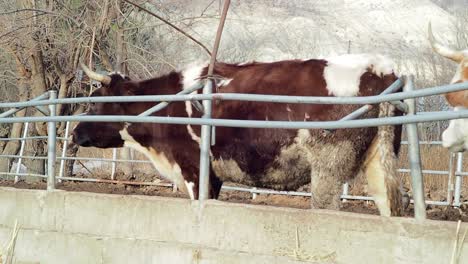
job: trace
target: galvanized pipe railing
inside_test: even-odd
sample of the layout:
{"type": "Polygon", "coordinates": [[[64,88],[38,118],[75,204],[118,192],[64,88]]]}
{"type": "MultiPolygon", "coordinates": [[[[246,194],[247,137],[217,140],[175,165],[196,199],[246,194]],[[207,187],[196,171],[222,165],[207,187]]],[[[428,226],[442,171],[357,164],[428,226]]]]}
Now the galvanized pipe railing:
{"type": "MultiPolygon", "coordinates": [[[[60,160],[59,173],[59,178],[63,176],[65,167],[65,160],[61,159],[63,160],[60,160]]],[[[61,156],[63,159],[66,155],[67,149],[68,146],[67,141],[63,141],[62,155],[61,156]]],[[[65,126],[64,137],[68,139],[70,122],[66,122],[65,126]]],[[[60,178],[59,180],[58,178],[58,182],[61,182],[60,178]]]]}
{"type": "MultiPolygon", "coordinates": [[[[212,126],[204,124],[206,125],[202,125],[200,139],[201,137],[200,148],[200,155],[199,178],[199,195],[198,199],[203,201],[209,199],[209,184],[210,162],[211,132],[212,126]]],[[[211,117],[212,108],[211,101],[205,99],[203,102],[204,111],[203,118],[210,119],[211,117]]],[[[205,94],[209,94],[212,92],[213,84],[213,80],[208,80],[205,85],[203,92],[205,94]]]]}
{"type": "MultiPolygon", "coordinates": [[[[13,108],[0,114],[0,118],[3,118],[11,115],[25,108],[26,107],[15,107],[17,108],[13,108]]],[[[35,98],[30,100],[31,101],[37,101],[49,98],[49,93],[45,93],[35,98]]],[[[47,112],[44,108],[40,107],[41,108],[37,108],[44,114],[47,114],[47,112]]]]}
{"type": "MultiPolygon", "coordinates": [[[[444,120],[468,117],[468,111],[446,112],[438,112],[426,113],[423,115],[417,115],[413,112],[412,116],[375,119],[344,121],[302,122],[268,121],[212,119],[204,118],[199,119],[191,118],[181,118],[121,116],[82,116],[54,117],[55,111],[54,104],[63,103],[72,103],[74,100],[64,101],[65,99],[54,100],[53,92],[51,92],[51,99],[46,102],[30,102],[30,106],[51,104],[50,109],[51,117],[0,118],[0,123],[27,122],[39,122],[44,121],[49,122],[49,153],[53,153],[55,157],[55,137],[55,122],[62,121],[91,121],[114,122],[149,122],[175,124],[211,125],[222,126],[245,127],[280,128],[288,128],[292,129],[303,128],[328,128],[333,129],[351,127],[369,127],[390,124],[405,124],[417,122],[444,120]],[[50,148],[54,144],[54,149],[50,148]],[[51,135],[54,135],[53,140],[51,135]]],[[[270,101],[274,98],[273,102],[283,102],[300,103],[336,103],[339,101],[346,104],[350,103],[354,104],[359,103],[374,103],[389,100],[394,100],[405,97],[411,98],[419,96],[416,92],[425,91],[427,95],[433,95],[437,89],[445,91],[453,91],[457,90],[468,89],[467,87],[459,85],[452,85],[449,87],[437,87],[428,93],[428,89],[381,96],[365,97],[360,98],[356,97],[338,98],[340,97],[310,98],[305,98],[317,100],[309,100],[301,101],[304,97],[296,97],[292,99],[288,99],[282,96],[273,96],[268,100],[262,95],[251,95],[233,94],[212,95],[204,100],[216,99],[225,100],[245,100],[270,101]],[[262,96],[263,100],[258,100],[248,96],[262,96]]],[[[48,167],[48,189],[53,189],[55,182],[55,166],[49,162],[48,167]]],[[[203,99],[203,97],[195,98],[197,96],[191,95],[184,98],[184,101],[203,99]]],[[[414,135],[409,137],[410,148],[414,145],[414,135]]],[[[420,203],[416,194],[416,208],[418,208],[420,203]]],[[[0,107],[5,107],[9,103],[0,103],[0,107]]],[[[419,184],[413,182],[413,188],[419,184]]],[[[456,179],[461,182],[461,172],[460,177],[456,179]]],[[[421,220],[421,214],[417,213],[417,214],[421,220]]],[[[179,101],[170,99],[166,101],[179,101]]],[[[128,102],[134,100],[124,100],[128,102]]],[[[410,114],[414,110],[410,110],[410,114]]]]}
{"type": "Polygon", "coordinates": [[[455,183],[454,198],[453,205],[459,207],[461,204],[460,198],[461,196],[461,190],[463,177],[462,173],[463,167],[463,153],[457,153],[457,161],[455,175],[455,183]]]}
{"type": "MultiPolygon", "coordinates": [[[[370,111],[374,106],[370,104],[366,104],[349,114],[340,119],[339,121],[343,121],[356,119],[360,117],[370,111]]],[[[402,79],[397,79],[396,81],[381,93],[380,94],[380,95],[384,95],[392,93],[396,91],[402,87],[404,82],[400,80],[402,79]]],[[[402,108],[408,108],[405,104],[398,101],[394,101],[396,105],[397,103],[395,102],[399,102],[398,105],[402,108]]],[[[326,129],[326,131],[330,132],[333,130],[329,129],[326,129]]]]}
{"type": "Polygon", "coordinates": [[[69,98],[65,98],[53,100],[46,100],[22,102],[0,103],[0,108],[25,107],[41,105],[62,104],[112,102],[154,102],[159,101],[163,102],[184,101],[217,100],[255,101],[260,102],[288,103],[301,104],[374,104],[384,102],[394,101],[420,97],[438,95],[450,92],[468,90],[468,82],[460,83],[421,89],[405,92],[394,93],[385,95],[346,97],[340,97],[324,96],[320,97],[300,96],[285,96],[279,95],[257,94],[225,93],[203,94],[175,95],[154,95],[132,96],[110,96],[69,98]]]}
{"type": "MultiPolygon", "coordinates": [[[[416,123],[410,123],[406,124],[406,128],[408,140],[408,148],[409,162],[411,170],[411,178],[413,194],[415,215],[415,220],[422,220],[426,219],[426,210],[424,192],[424,183],[422,175],[418,132],[418,128],[416,123]]],[[[405,102],[408,107],[408,116],[416,115],[416,103],[414,99],[410,98],[405,100],[405,102]]],[[[406,83],[405,81],[404,91],[413,91],[414,87],[413,84],[413,80],[412,76],[407,76],[406,83]]]]}
{"type": "MultiPolygon", "coordinates": [[[[162,102],[141,113],[139,116],[149,116],[154,113],[163,109],[168,106],[170,102],[162,102]]],[[[203,86],[199,84],[196,84],[196,85],[190,88],[184,90],[176,94],[177,95],[184,95],[189,94],[202,88],[203,88],[203,86]]]]}
{"type": "MultiPolygon", "coordinates": [[[[56,170],[55,172],[56,164],[56,122],[51,120],[52,121],[48,121],[48,125],[47,129],[48,135],[48,156],[47,171],[48,175],[47,180],[47,190],[54,190],[56,182],[55,176],[56,170]]],[[[52,104],[48,106],[51,119],[56,116],[56,105],[52,104]]],[[[51,90],[49,93],[49,98],[53,100],[57,98],[57,91],[51,90]]]]}
{"type": "MultiPolygon", "coordinates": [[[[210,166],[211,162],[210,157],[210,149],[212,140],[211,133],[215,126],[206,125],[202,125],[201,129],[200,156],[199,179],[199,195],[198,199],[202,201],[209,198],[209,184],[210,166]]],[[[224,0],[223,8],[213,48],[207,73],[208,77],[212,76],[214,70],[214,66],[225,22],[230,3],[230,0],[224,0]]],[[[210,119],[212,112],[212,100],[202,100],[204,110],[203,117],[205,119],[210,119]]],[[[214,80],[210,78],[206,82],[203,91],[203,95],[212,95],[212,92],[215,87],[214,80]]]]}
{"type": "MultiPolygon", "coordinates": [[[[264,189],[260,189],[253,187],[236,187],[223,185],[222,189],[225,190],[246,192],[251,193],[253,198],[259,194],[267,194],[284,195],[310,197],[310,193],[306,192],[296,192],[280,191],[264,189]]],[[[149,163],[151,163],[149,160],[125,160],[113,158],[114,159],[79,157],[57,157],[57,160],[75,160],[96,161],[111,162],[114,164],[117,162],[149,163]]],[[[111,177],[111,181],[92,178],[68,177],[62,177],[58,176],[57,180],[79,181],[92,182],[115,183],[130,184],[124,181],[115,181],[111,177]]],[[[345,189],[349,186],[346,182],[343,187],[343,192],[341,196],[342,201],[345,202],[348,200],[355,200],[372,201],[373,197],[350,195],[345,189]]],[[[0,172],[0,175],[11,175],[19,177],[35,177],[48,178],[44,175],[25,173],[16,173],[0,172]]],[[[28,156],[10,155],[0,155],[0,159],[4,157],[9,158],[40,159],[46,160],[47,157],[28,156]]],[[[135,185],[154,185],[174,188],[175,184],[168,183],[136,182],[135,185]]],[[[452,202],[426,200],[425,203],[430,205],[453,206],[460,206],[450,203],[452,202]]],[[[448,175],[449,171],[422,170],[422,174],[429,174],[448,175]]],[[[462,172],[462,163],[459,162],[457,166],[459,167],[459,171],[457,175],[462,176],[468,176],[468,172],[462,172]]],[[[420,144],[441,145],[441,141],[421,141],[420,144]]],[[[461,180],[457,181],[458,191],[456,196],[460,201],[461,189],[461,180]]],[[[409,173],[411,169],[398,169],[398,172],[409,173]]],[[[402,141],[401,144],[408,144],[408,141],[402,141]]],[[[415,203],[412,199],[410,203],[415,203]]],[[[461,161],[462,157],[457,160],[461,161]]]]}
{"type": "Polygon", "coordinates": [[[204,125],[234,127],[267,128],[292,129],[334,129],[347,128],[374,127],[384,125],[392,125],[414,123],[439,121],[455,119],[468,118],[468,110],[461,110],[459,111],[451,111],[425,112],[430,114],[406,116],[402,116],[379,118],[371,118],[359,120],[333,121],[278,121],[244,120],[222,119],[189,118],[177,117],[149,116],[150,117],[136,116],[115,116],[111,115],[93,116],[66,116],[44,117],[22,117],[0,118],[0,123],[35,122],[63,122],[67,121],[76,122],[119,122],[142,123],[159,123],[163,124],[194,125],[204,125]]]}
{"type": "MultiPolygon", "coordinates": [[[[23,155],[26,142],[26,140],[24,139],[21,141],[19,156],[17,163],[16,173],[19,174],[20,172],[22,161],[22,157],[23,155]]],[[[26,137],[28,133],[29,124],[30,123],[26,122],[23,127],[23,138],[24,138],[26,137]]],[[[19,177],[16,175],[15,174],[14,182],[16,183],[19,181],[19,177]]]]}
{"type": "Polygon", "coordinates": [[[452,204],[453,200],[453,196],[454,190],[453,180],[455,177],[455,168],[456,170],[455,162],[455,158],[456,154],[454,153],[449,153],[449,163],[448,170],[447,175],[448,173],[447,186],[447,197],[446,199],[449,204],[452,204]]]}

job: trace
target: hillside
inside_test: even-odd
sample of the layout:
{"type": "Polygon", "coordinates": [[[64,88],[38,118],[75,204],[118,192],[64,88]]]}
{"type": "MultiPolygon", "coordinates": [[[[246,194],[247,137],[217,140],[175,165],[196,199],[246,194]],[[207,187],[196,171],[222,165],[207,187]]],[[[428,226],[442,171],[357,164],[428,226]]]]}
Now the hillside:
{"type": "MultiPolygon", "coordinates": [[[[229,51],[235,47],[244,51],[249,59],[280,59],[284,57],[297,57],[324,56],[335,53],[344,53],[348,51],[349,41],[351,42],[351,52],[379,52],[397,54],[404,56],[428,49],[426,34],[428,21],[432,21],[435,32],[444,33],[444,38],[450,43],[454,42],[452,27],[455,18],[448,12],[429,0],[408,1],[404,0],[358,1],[341,0],[323,1],[305,1],[297,0],[283,1],[279,0],[271,1],[252,1],[233,2],[229,13],[222,44],[221,56],[226,56],[229,60],[229,51]]],[[[193,28],[193,32],[200,37],[207,43],[211,43],[215,32],[216,25],[215,21],[211,20],[204,23],[200,23],[193,28]]],[[[195,15],[200,13],[210,1],[192,1],[190,5],[180,6],[185,16],[195,15]]],[[[208,10],[214,13],[219,10],[218,4],[213,4],[208,10]]]]}
{"type": "MultiPolygon", "coordinates": [[[[427,63],[427,57],[445,67],[449,64],[431,52],[427,37],[427,22],[432,21],[434,31],[440,40],[449,44],[455,44],[455,17],[432,1],[426,0],[384,0],[376,1],[356,0],[307,1],[299,0],[248,0],[246,1],[233,1],[229,13],[219,54],[220,59],[233,62],[251,60],[268,61],[291,58],[325,57],[331,55],[345,53],[375,52],[388,54],[394,58],[402,71],[419,75],[432,75],[419,67],[415,70],[415,65],[421,65],[421,60],[427,63]]],[[[202,0],[189,2],[180,0],[172,0],[172,11],[184,17],[197,17],[202,13],[206,15],[218,15],[221,1],[202,0]]],[[[218,21],[212,18],[198,21],[190,25],[189,32],[210,46],[212,45],[218,21]]],[[[177,45],[177,53],[182,58],[182,64],[205,55],[191,43],[184,40],[177,45]]]]}

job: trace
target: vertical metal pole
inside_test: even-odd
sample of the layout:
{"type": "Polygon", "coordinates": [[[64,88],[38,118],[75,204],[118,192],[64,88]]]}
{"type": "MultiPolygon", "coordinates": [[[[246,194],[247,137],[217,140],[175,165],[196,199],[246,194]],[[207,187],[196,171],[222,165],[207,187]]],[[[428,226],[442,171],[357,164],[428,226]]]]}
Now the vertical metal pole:
{"type": "MultiPolygon", "coordinates": [[[[200,167],[199,190],[199,200],[204,200],[208,199],[209,195],[209,184],[210,162],[210,158],[211,126],[206,125],[202,125],[201,130],[200,158],[200,167]]],[[[212,105],[210,100],[204,100],[203,103],[204,109],[204,113],[203,118],[211,118],[212,105]]],[[[203,89],[203,94],[208,94],[212,92],[212,87],[213,81],[209,79],[203,89]]]]}
{"type": "MultiPolygon", "coordinates": [[[[406,128],[408,140],[408,151],[411,173],[412,185],[414,204],[415,216],[416,220],[422,220],[426,219],[426,210],[424,194],[424,183],[422,175],[420,154],[418,132],[418,128],[416,123],[409,124],[405,124],[406,128]]],[[[416,106],[415,99],[406,99],[405,102],[408,106],[408,111],[407,115],[416,115],[416,106]]],[[[410,75],[405,78],[405,82],[404,91],[410,91],[414,90],[413,81],[413,76],[410,75]]]]}
{"type": "MultiPolygon", "coordinates": [[[[201,128],[200,160],[199,185],[199,200],[203,201],[209,198],[209,184],[210,162],[211,128],[212,130],[211,126],[206,125],[202,125],[201,128]]],[[[230,4],[230,0],[225,0],[223,10],[218,28],[213,50],[209,66],[207,75],[210,76],[213,74],[214,64],[215,63],[221,37],[228,9],[230,4]]],[[[212,104],[211,100],[203,100],[204,113],[203,118],[211,119],[212,108],[212,104]]],[[[214,86],[214,82],[213,79],[208,79],[203,89],[203,94],[211,94],[214,86]]]]}
{"type": "MultiPolygon", "coordinates": [[[[349,193],[349,186],[348,182],[347,182],[343,184],[343,193],[341,193],[345,196],[347,196],[349,193]]],[[[342,202],[347,202],[347,199],[342,199],[342,202]]]]}
{"type": "Polygon", "coordinates": [[[447,191],[447,202],[449,206],[452,205],[453,199],[453,190],[454,192],[453,180],[455,176],[456,167],[455,162],[455,153],[449,152],[449,168],[448,181],[447,186],[448,184],[447,191]]]}
{"type": "Polygon", "coordinates": [[[113,148],[112,160],[111,169],[111,179],[113,180],[115,179],[116,165],[117,152],[117,148],[113,148]]]}
{"type": "Polygon", "coordinates": [[[454,201],[453,205],[456,207],[459,207],[460,205],[461,190],[462,184],[462,177],[461,173],[463,169],[463,154],[464,153],[460,152],[458,153],[457,154],[457,163],[455,175],[456,176],[455,181],[455,186],[454,201]]]}
{"type": "Polygon", "coordinates": [[[255,191],[258,189],[255,187],[254,187],[252,189],[252,197],[253,201],[255,198],[256,200],[257,194],[255,191]]]}
{"type": "Polygon", "coordinates": [[[65,162],[64,158],[66,157],[66,154],[68,143],[69,128],[70,122],[68,121],[66,122],[64,138],[65,138],[63,141],[62,156],[61,154],[62,160],[60,161],[59,176],[58,182],[61,182],[61,179],[59,178],[63,177],[64,171],[65,162]]]}
{"type": "MultiPolygon", "coordinates": [[[[56,151],[56,122],[48,121],[48,151],[47,170],[48,174],[47,183],[47,190],[54,190],[56,181],[55,176],[56,151]]],[[[52,103],[49,107],[50,115],[51,117],[56,115],[56,105],[52,103]]],[[[57,91],[51,90],[49,93],[49,99],[53,100],[57,98],[57,91]]]]}
{"type": "Polygon", "coordinates": [[[19,176],[17,175],[21,172],[20,171],[22,160],[22,154],[23,156],[26,141],[25,139],[27,136],[29,123],[27,122],[25,122],[23,130],[23,134],[21,142],[21,145],[19,155],[20,156],[18,159],[16,170],[16,174],[14,179],[14,183],[17,183],[19,180],[19,176]]]}

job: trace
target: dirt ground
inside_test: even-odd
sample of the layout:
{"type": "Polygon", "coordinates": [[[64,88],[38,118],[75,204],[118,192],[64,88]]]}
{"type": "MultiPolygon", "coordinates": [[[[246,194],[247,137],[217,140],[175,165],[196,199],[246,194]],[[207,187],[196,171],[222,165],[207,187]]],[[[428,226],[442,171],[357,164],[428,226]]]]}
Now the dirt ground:
{"type": "MultiPolygon", "coordinates": [[[[100,193],[135,195],[150,195],[170,197],[177,197],[188,198],[188,196],[178,191],[174,192],[171,187],[151,186],[141,186],[118,184],[87,182],[65,181],[56,185],[58,189],[70,191],[82,191],[100,193]]],[[[310,208],[310,198],[297,196],[276,195],[262,194],[253,199],[251,194],[245,192],[226,190],[222,190],[220,200],[228,202],[237,203],[255,204],[306,209],[310,208]]],[[[458,221],[468,222],[468,207],[455,208],[443,206],[436,206],[428,205],[427,210],[428,218],[435,220],[458,221]]],[[[377,215],[378,211],[373,202],[349,200],[343,203],[342,211],[377,215]]],[[[31,189],[46,189],[46,183],[42,181],[33,183],[27,183],[23,181],[16,183],[4,180],[0,182],[0,186],[7,186],[16,188],[31,189]]],[[[414,214],[411,204],[408,209],[404,212],[404,217],[412,217],[414,214]]]]}

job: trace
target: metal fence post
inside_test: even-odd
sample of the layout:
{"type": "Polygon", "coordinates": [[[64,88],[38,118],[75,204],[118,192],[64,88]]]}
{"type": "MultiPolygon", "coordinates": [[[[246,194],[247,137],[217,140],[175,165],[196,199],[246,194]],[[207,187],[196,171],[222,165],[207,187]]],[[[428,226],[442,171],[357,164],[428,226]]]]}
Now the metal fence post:
{"type": "MultiPolygon", "coordinates": [[[[349,183],[347,182],[343,184],[343,188],[342,195],[346,197],[347,196],[349,195],[349,183]]],[[[347,202],[347,199],[342,199],[342,202],[347,202]]]]}
{"type": "MultiPolygon", "coordinates": [[[[56,122],[50,121],[49,120],[47,129],[48,131],[48,149],[47,170],[48,174],[47,181],[47,190],[54,190],[56,182],[55,175],[56,151],[56,122]]],[[[54,104],[49,105],[50,116],[53,117],[56,115],[56,105],[54,104]]],[[[49,99],[53,100],[57,98],[57,91],[51,90],[49,93],[49,99]]]]}
{"type": "MultiPolygon", "coordinates": [[[[211,131],[211,126],[207,125],[202,125],[201,130],[200,158],[200,167],[199,190],[199,200],[204,200],[208,199],[209,187],[210,160],[211,131]]],[[[210,100],[203,100],[204,113],[203,118],[211,118],[212,105],[210,100]]],[[[213,82],[212,80],[208,80],[205,85],[203,89],[203,94],[209,94],[212,92],[213,82]]]]}
{"type": "Polygon", "coordinates": [[[59,177],[58,182],[59,182],[63,181],[61,179],[64,175],[65,160],[68,143],[69,128],[70,122],[66,122],[64,137],[63,143],[62,154],[61,156],[62,158],[60,162],[59,175],[59,177]]]}
{"type": "Polygon", "coordinates": [[[29,124],[27,121],[24,125],[23,132],[23,138],[21,141],[21,143],[19,155],[20,157],[18,158],[16,170],[16,174],[14,179],[14,183],[17,183],[19,180],[19,176],[22,160],[22,158],[24,151],[28,129],[29,124]]]}
{"type": "Polygon", "coordinates": [[[117,152],[117,148],[113,148],[112,160],[111,167],[111,179],[114,180],[115,178],[116,166],[117,152]]]}
{"type": "MultiPolygon", "coordinates": [[[[409,160],[411,172],[411,178],[413,195],[415,216],[416,220],[422,220],[426,219],[426,210],[424,192],[424,181],[422,175],[420,153],[418,133],[418,128],[416,123],[410,123],[405,125],[407,134],[408,142],[408,150],[409,160]]],[[[415,99],[406,99],[405,102],[408,106],[408,116],[416,114],[416,106],[415,99]]],[[[414,90],[413,81],[413,76],[410,75],[405,78],[405,82],[404,89],[405,92],[414,90]]]]}
{"type": "MultiPolygon", "coordinates": [[[[211,143],[215,141],[211,137],[211,131],[214,126],[208,125],[201,125],[201,132],[200,155],[199,191],[199,200],[206,200],[209,196],[209,184],[210,162],[210,149],[211,143]]],[[[207,75],[211,76],[214,70],[214,66],[223,30],[224,25],[229,7],[230,3],[230,0],[225,0],[224,5],[219,24],[211,57],[207,75]]],[[[204,119],[210,119],[212,111],[212,100],[203,100],[204,113],[203,116],[204,119]]],[[[208,78],[203,89],[203,95],[211,94],[214,86],[215,86],[213,78],[208,78]]]]}
{"type": "Polygon", "coordinates": [[[457,160],[455,176],[455,184],[454,201],[453,205],[456,207],[458,207],[461,205],[460,200],[461,195],[462,179],[463,175],[461,174],[463,170],[463,154],[464,153],[461,152],[457,153],[457,160]]]}
{"type": "Polygon", "coordinates": [[[452,205],[453,202],[454,192],[453,180],[455,177],[456,170],[455,159],[456,154],[450,152],[449,155],[449,163],[447,189],[447,201],[448,205],[452,205]]]}

